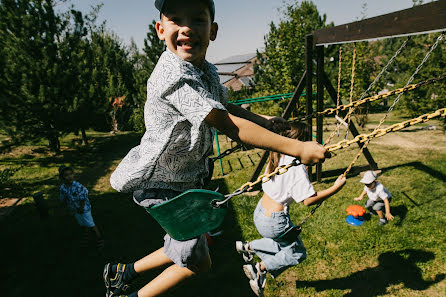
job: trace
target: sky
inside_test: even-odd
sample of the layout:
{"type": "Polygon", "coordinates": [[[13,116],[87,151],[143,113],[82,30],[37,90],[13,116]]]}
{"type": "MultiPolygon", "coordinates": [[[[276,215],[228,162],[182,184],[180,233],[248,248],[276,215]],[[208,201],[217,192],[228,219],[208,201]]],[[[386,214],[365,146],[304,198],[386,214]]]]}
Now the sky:
{"type": "MultiPolygon", "coordinates": [[[[270,22],[278,23],[281,18],[279,9],[284,7],[284,0],[214,0],[216,9],[215,21],[220,25],[216,41],[210,43],[207,54],[207,60],[214,63],[230,56],[254,53],[258,49],[262,49],[264,45],[264,37],[268,32],[270,22]]],[[[75,8],[85,13],[89,11],[91,7],[100,3],[104,4],[99,14],[99,21],[106,20],[107,27],[116,33],[122,40],[124,44],[130,44],[131,37],[141,50],[148,29],[148,25],[154,20],[158,20],[159,12],[155,9],[153,0],[71,0],[75,8]]],[[[313,0],[320,14],[326,14],[328,22],[332,22],[336,25],[344,24],[359,20],[364,16],[367,18],[389,13],[400,10],[409,8],[413,6],[413,0],[313,0]]]]}

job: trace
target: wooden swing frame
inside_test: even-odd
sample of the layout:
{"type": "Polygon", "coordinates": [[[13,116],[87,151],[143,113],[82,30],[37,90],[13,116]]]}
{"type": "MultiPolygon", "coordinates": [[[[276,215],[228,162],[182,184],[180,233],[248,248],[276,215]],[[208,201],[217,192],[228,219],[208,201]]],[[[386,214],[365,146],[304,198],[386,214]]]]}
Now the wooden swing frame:
{"type": "MultiPolygon", "coordinates": [[[[306,116],[311,115],[313,111],[313,79],[316,79],[317,96],[316,108],[318,113],[323,110],[324,91],[326,90],[336,105],[337,101],[337,93],[324,70],[324,46],[334,44],[342,44],[355,42],[421,34],[446,30],[446,0],[439,0],[407,9],[366,19],[359,21],[315,31],[305,37],[305,70],[287,106],[282,114],[283,118],[288,119],[294,110],[300,94],[305,90],[306,96],[306,116]],[[316,75],[313,74],[313,58],[316,58],[316,75]]],[[[316,115],[316,141],[322,144],[323,140],[323,115],[316,115]]],[[[263,168],[269,155],[265,151],[249,181],[256,180],[263,168]]],[[[312,167],[307,168],[310,180],[320,182],[322,177],[322,164],[317,164],[315,176],[312,172],[312,167]]],[[[369,150],[365,148],[363,153],[371,169],[378,169],[378,165],[374,160],[369,150]]],[[[348,128],[355,138],[359,133],[354,123],[350,121],[348,128]]],[[[313,125],[311,117],[306,120],[311,132],[313,125]]],[[[340,117],[344,117],[347,111],[340,111],[340,117]]],[[[359,147],[362,148],[363,144],[358,142],[359,147]]]]}

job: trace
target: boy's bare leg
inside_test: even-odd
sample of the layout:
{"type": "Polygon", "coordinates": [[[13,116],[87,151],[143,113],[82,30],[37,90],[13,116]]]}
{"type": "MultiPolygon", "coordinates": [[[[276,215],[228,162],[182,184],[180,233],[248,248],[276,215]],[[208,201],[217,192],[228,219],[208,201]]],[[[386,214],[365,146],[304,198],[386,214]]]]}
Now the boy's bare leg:
{"type": "Polygon", "coordinates": [[[384,219],[384,215],[382,211],[378,210],[376,212],[378,215],[380,219],[384,219]]]}
{"type": "Polygon", "coordinates": [[[153,269],[172,264],[173,263],[171,259],[166,256],[163,250],[165,248],[161,248],[157,250],[148,255],[141,259],[135,262],[134,265],[135,272],[140,273],[153,269]]]}
{"type": "MultiPolygon", "coordinates": [[[[167,268],[159,275],[145,286],[138,291],[138,297],[146,297],[157,296],[163,293],[184,281],[194,276],[198,273],[208,271],[211,265],[211,261],[209,253],[206,258],[200,264],[197,268],[192,270],[188,268],[181,267],[175,264],[167,268]]],[[[135,271],[136,269],[136,264],[140,261],[135,263],[135,271]]],[[[144,258],[139,261],[144,260],[144,258]]]]}
{"type": "Polygon", "coordinates": [[[98,226],[95,226],[90,229],[95,233],[95,235],[98,240],[101,239],[102,239],[102,237],[100,233],[98,228],[96,227],[98,226]]]}

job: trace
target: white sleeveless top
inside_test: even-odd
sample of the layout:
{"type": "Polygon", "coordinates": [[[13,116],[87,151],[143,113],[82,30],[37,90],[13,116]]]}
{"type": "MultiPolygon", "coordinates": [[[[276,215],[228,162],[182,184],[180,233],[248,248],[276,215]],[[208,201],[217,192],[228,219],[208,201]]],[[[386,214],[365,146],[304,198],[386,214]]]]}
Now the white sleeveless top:
{"type": "MultiPolygon", "coordinates": [[[[262,188],[265,193],[274,200],[282,205],[287,206],[295,202],[300,202],[312,196],[316,193],[309,179],[305,166],[298,161],[299,166],[291,166],[285,174],[275,176],[269,181],[262,184],[262,188]]],[[[295,158],[287,155],[281,155],[281,158],[279,162],[279,166],[290,164],[295,158]]]]}

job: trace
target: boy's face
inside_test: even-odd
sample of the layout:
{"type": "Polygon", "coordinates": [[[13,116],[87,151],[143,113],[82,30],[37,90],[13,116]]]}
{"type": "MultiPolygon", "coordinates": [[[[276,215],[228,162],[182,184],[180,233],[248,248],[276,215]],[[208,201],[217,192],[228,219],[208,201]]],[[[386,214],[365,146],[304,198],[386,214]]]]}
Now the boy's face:
{"type": "Polygon", "coordinates": [[[205,1],[198,1],[170,0],[166,2],[167,7],[161,17],[161,20],[156,23],[156,29],[160,40],[164,40],[168,49],[175,54],[184,60],[192,63],[193,65],[201,68],[204,64],[206,53],[210,40],[215,40],[219,26],[215,23],[211,23],[211,18],[209,8],[205,1]]]}
{"type": "Polygon", "coordinates": [[[373,183],[367,184],[366,185],[367,187],[372,190],[373,189],[374,189],[376,185],[376,181],[371,182],[373,183]]]}
{"type": "Polygon", "coordinates": [[[73,171],[69,170],[65,170],[67,171],[64,171],[63,175],[62,175],[64,183],[69,185],[73,183],[74,179],[74,175],[73,171]]]}

